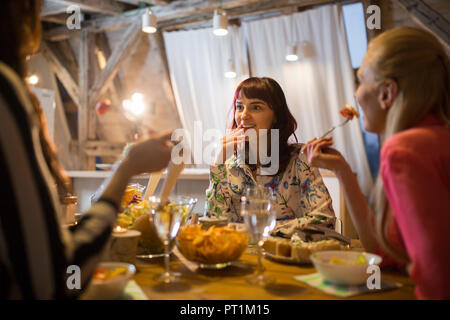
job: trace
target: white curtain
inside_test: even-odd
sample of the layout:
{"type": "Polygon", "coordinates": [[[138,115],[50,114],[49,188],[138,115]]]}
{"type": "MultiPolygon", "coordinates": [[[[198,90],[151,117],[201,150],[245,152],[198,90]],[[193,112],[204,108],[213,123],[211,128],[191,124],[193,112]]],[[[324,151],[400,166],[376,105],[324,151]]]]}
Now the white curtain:
{"type": "MultiPolygon", "coordinates": [[[[287,16],[273,18],[244,23],[248,38],[250,69],[253,76],[274,78],[283,88],[291,111],[298,122],[298,127],[296,134],[300,142],[305,142],[321,135],[333,125],[341,123],[343,119],[339,114],[339,110],[346,103],[356,106],[354,91],[353,72],[347,45],[342,14],[339,6],[326,6],[287,16]],[[285,60],[287,45],[295,41],[299,46],[299,60],[295,62],[289,62],[285,60]],[[301,50],[302,44],[306,48],[304,57],[301,50]]],[[[349,123],[344,127],[336,129],[333,134],[336,148],[343,154],[357,175],[358,181],[363,191],[367,195],[372,187],[372,180],[365,150],[359,122],[354,120],[349,123]]]]}
{"type": "Polygon", "coordinates": [[[236,27],[228,27],[229,34],[222,37],[214,36],[211,28],[188,31],[164,32],[164,39],[170,74],[171,83],[173,89],[177,107],[183,127],[193,135],[195,121],[201,121],[203,131],[210,129],[219,129],[223,137],[225,130],[229,123],[230,111],[236,87],[243,79],[248,78],[248,66],[243,29],[236,27]],[[234,61],[237,77],[230,79],[224,76],[229,58],[234,61]]]}

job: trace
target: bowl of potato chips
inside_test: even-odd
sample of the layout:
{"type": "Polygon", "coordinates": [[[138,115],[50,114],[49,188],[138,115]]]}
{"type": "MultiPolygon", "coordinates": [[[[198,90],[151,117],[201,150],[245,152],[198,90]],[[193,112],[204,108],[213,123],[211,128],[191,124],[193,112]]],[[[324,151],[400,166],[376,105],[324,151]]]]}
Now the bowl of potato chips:
{"type": "Polygon", "coordinates": [[[249,240],[245,232],[237,230],[230,226],[220,227],[212,226],[206,230],[200,225],[196,224],[194,225],[190,224],[182,228],[179,232],[177,238],[177,246],[179,250],[187,260],[197,263],[200,268],[215,269],[220,269],[229,266],[235,261],[239,259],[246,248],[249,240]]]}

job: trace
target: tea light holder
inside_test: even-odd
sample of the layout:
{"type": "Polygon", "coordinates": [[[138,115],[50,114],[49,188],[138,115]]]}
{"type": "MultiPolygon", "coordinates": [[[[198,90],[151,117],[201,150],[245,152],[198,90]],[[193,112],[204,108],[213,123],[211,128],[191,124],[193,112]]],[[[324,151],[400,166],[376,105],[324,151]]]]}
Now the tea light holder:
{"type": "Polygon", "coordinates": [[[128,232],[127,231],[127,228],[119,227],[121,226],[116,226],[113,230],[113,234],[124,233],[128,232]]]}
{"type": "Polygon", "coordinates": [[[124,262],[132,264],[135,264],[136,260],[136,254],[138,242],[142,232],[135,230],[128,230],[125,228],[121,228],[116,231],[114,228],[109,241],[106,247],[104,255],[102,261],[111,261],[124,262]]]}

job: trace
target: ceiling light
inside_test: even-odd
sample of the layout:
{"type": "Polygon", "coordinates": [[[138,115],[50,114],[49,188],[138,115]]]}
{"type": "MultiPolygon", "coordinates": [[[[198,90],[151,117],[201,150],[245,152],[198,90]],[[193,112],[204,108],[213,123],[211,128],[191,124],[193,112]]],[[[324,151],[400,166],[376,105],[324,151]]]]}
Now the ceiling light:
{"type": "Polygon", "coordinates": [[[155,33],[157,30],[157,19],[156,17],[151,10],[147,9],[145,13],[142,16],[142,31],[146,33],[155,33]]]}
{"type": "Polygon", "coordinates": [[[213,33],[217,36],[224,36],[228,34],[228,21],[225,10],[218,9],[214,11],[213,24],[213,33]]]}
{"type": "Polygon", "coordinates": [[[289,61],[296,61],[298,60],[297,49],[296,45],[294,43],[293,45],[289,45],[287,49],[286,60],[289,61]]]}
{"type": "Polygon", "coordinates": [[[234,61],[231,59],[229,59],[227,65],[226,72],[225,70],[224,76],[227,78],[235,78],[236,76],[236,71],[234,61]]]}

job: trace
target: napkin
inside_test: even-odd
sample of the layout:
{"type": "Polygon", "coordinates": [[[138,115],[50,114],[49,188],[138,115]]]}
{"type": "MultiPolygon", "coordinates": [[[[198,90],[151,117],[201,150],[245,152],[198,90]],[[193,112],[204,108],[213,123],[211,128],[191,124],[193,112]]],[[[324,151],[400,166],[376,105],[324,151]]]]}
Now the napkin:
{"type": "Polygon", "coordinates": [[[147,296],[145,294],[139,286],[134,280],[130,280],[127,284],[122,295],[121,296],[119,300],[148,300],[147,296]]]}
{"type": "Polygon", "coordinates": [[[294,279],[298,281],[303,282],[326,293],[342,298],[349,297],[361,294],[370,293],[375,293],[380,292],[386,290],[395,289],[401,287],[401,284],[387,280],[381,280],[381,289],[369,289],[366,285],[352,286],[336,285],[324,279],[320,273],[314,273],[312,274],[295,276],[294,279]]]}

